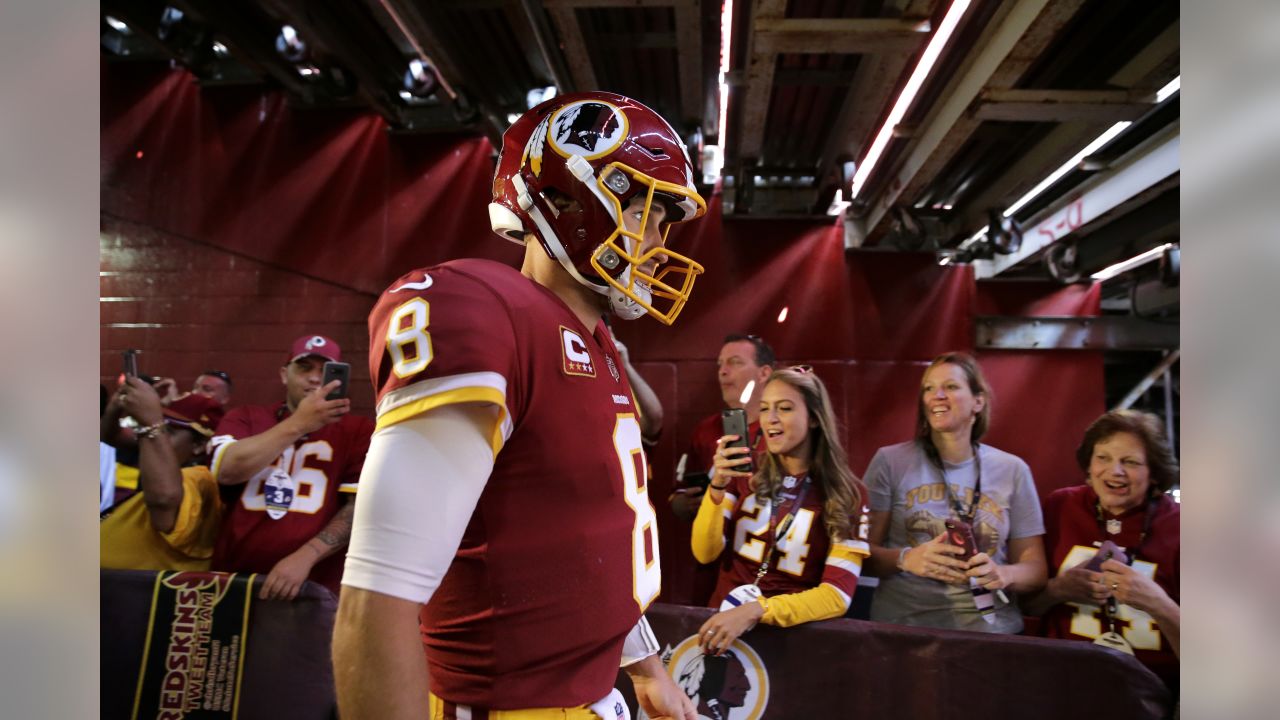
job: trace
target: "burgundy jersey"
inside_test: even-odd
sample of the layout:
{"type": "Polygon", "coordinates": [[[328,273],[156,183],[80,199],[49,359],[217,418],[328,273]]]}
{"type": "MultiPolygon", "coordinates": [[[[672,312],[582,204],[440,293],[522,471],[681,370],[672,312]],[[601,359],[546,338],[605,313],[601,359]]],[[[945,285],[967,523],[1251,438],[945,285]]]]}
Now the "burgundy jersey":
{"type": "Polygon", "coordinates": [[[370,370],[378,396],[379,429],[449,403],[484,401],[500,408],[492,442],[496,460],[450,568],[420,615],[433,692],[449,702],[500,709],[576,706],[596,701],[610,692],[618,672],[623,640],[660,589],[656,517],[647,495],[646,461],[631,390],[605,323],[587,329],[557,295],[508,267],[486,260],[459,260],[407,274],[382,295],[370,318],[370,370]]]}
{"type": "MultiPolygon", "coordinates": [[[[1133,569],[1153,579],[1175,602],[1179,601],[1180,531],[1180,506],[1167,496],[1161,495],[1155,506],[1149,536],[1138,548],[1146,511],[1146,504],[1120,515],[1121,533],[1108,537],[1098,525],[1096,506],[1098,495],[1086,484],[1057,489],[1045,500],[1044,515],[1051,578],[1091,559],[1105,535],[1131,555],[1137,550],[1138,558],[1132,564],[1133,569]]],[[[1126,605],[1120,605],[1116,623],[1118,631],[1135,650],[1136,657],[1169,683],[1178,680],[1178,659],[1154,620],[1146,613],[1126,605]]],[[[1092,641],[1105,631],[1101,609],[1091,604],[1061,603],[1050,610],[1041,625],[1043,634],[1050,637],[1092,641]]]]}
{"type": "MultiPolygon", "coordinates": [[[[368,418],[346,415],[340,421],[303,436],[264,469],[245,483],[238,498],[230,502],[218,537],[211,566],[215,570],[267,573],[280,560],[301,547],[323,529],[343,505],[338,493],[354,493],[369,445],[374,423],[368,418]],[[267,493],[272,487],[271,474],[278,469],[290,474],[293,495],[285,511],[278,504],[269,509],[267,493]]],[[[213,473],[217,477],[224,451],[237,440],[264,433],[290,415],[284,403],[277,406],[244,406],[231,409],[219,424],[214,440],[213,473]]],[[[345,556],[342,551],[316,563],[308,577],[338,594],[345,556]]]]}
{"type": "MultiPolygon", "coordinates": [[[[733,509],[725,523],[725,548],[721,555],[719,581],[708,606],[716,608],[733,588],[754,582],[776,529],[788,514],[793,517],[785,533],[777,540],[768,572],[758,584],[765,597],[798,592],[813,588],[824,582],[831,584],[848,598],[853,597],[859,572],[846,561],[852,555],[867,556],[870,551],[866,535],[867,529],[858,516],[853,517],[850,530],[853,537],[840,542],[835,554],[824,521],[825,493],[821,486],[810,481],[782,491],[777,520],[772,520],[767,500],[759,501],[749,486],[750,478],[734,477],[725,495],[733,504],[733,509]],[[798,496],[802,485],[808,485],[802,497],[798,496]]],[[[862,500],[868,496],[860,481],[857,485],[862,500]]]]}

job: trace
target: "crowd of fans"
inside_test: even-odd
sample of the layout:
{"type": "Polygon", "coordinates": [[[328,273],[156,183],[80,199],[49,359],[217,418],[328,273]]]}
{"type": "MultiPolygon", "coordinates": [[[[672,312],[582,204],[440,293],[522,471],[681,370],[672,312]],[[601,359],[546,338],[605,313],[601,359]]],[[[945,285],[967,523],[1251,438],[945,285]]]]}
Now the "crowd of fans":
{"type": "MultiPolygon", "coordinates": [[[[1178,465],[1156,417],[1133,411],[1109,411],[1088,428],[1076,451],[1083,483],[1056,491],[1041,501],[1025,461],[981,442],[991,422],[994,398],[977,362],[965,353],[947,353],[931,361],[920,382],[914,438],[878,449],[861,478],[850,468],[826,385],[808,366],[780,367],[770,346],[754,334],[726,336],[716,367],[725,407],[745,410],[748,438],[723,433],[719,411],[696,425],[669,500],[676,519],[689,524],[690,550],[702,567],[693,596],[718,611],[700,628],[700,643],[707,655],[719,655],[758,622],[786,626],[845,616],[863,572],[880,578],[868,615],[874,621],[995,633],[1022,633],[1025,616],[1041,616],[1037,632],[1047,637],[1096,642],[1134,654],[1176,691],[1178,683],[1179,507],[1166,493],[1178,480],[1178,465]]],[[[351,414],[349,399],[326,399],[338,381],[322,386],[322,365],[342,358],[336,341],[311,334],[294,341],[279,370],[284,398],[272,406],[232,406],[233,379],[222,371],[205,371],[182,393],[171,378],[122,377],[115,391],[102,390],[100,490],[102,568],[211,570],[265,574],[260,598],[291,601],[308,579],[338,593],[358,482],[373,427],[372,421],[351,414]]],[[[662,407],[618,343],[648,445],[662,432],[662,407]]]]}

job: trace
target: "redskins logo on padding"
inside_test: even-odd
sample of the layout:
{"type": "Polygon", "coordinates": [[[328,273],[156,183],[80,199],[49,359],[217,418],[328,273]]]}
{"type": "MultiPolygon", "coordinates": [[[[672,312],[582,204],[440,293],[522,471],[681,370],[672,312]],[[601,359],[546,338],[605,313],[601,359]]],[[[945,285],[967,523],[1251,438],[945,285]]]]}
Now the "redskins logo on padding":
{"type": "Polygon", "coordinates": [[[626,116],[614,105],[597,100],[584,100],[571,103],[556,111],[550,118],[550,125],[547,135],[547,141],[556,152],[566,158],[575,155],[591,160],[604,156],[616,149],[627,136],[629,130],[626,116]]]}
{"type": "Polygon", "coordinates": [[[696,635],[688,637],[662,655],[669,673],[677,684],[695,704],[699,718],[703,720],[757,720],[762,717],[768,704],[770,683],[767,671],[759,655],[741,639],[734,641],[727,652],[720,656],[709,656],[702,653],[696,635]]]}

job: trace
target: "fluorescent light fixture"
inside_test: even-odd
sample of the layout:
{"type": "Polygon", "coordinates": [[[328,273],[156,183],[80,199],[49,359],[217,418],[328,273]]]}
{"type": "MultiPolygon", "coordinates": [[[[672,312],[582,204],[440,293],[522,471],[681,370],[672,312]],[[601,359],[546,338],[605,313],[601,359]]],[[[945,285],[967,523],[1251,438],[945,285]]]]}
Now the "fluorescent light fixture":
{"type": "Polygon", "coordinates": [[[1166,244],[1153,248],[1134,257],[1110,266],[1092,275],[1092,279],[1099,281],[1104,281],[1120,274],[1139,267],[1159,258],[1167,249],[1173,247],[1173,243],[1166,244]]]}
{"type": "Polygon", "coordinates": [[[726,143],[727,121],[727,112],[729,89],[726,79],[730,64],[733,9],[733,0],[725,0],[722,8],[721,21],[721,52],[718,78],[719,100],[719,111],[717,121],[717,137],[718,145],[723,148],[728,147],[726,143]]]}
{"type": "Polygon", "coordinates": [[[1056,170],[1045,178],[1003,212],[1004,217],[1010,217],[1079,165],[1081,161],[1101,148],[1130,126],[1130,122],[1117,122],[1082,149],[1056,170]]]}
{"type": "Polygon", "coordinates": [[[843,189],[838,187],[836,193],[826,213],[831,216],[838,216],[847,208],[850,203],[843,198],[843,189]]]}
{"type": "Polygon", "coordinates": [[[953,255],[944,255],[939,258],[938,263],[940,266],[944,266],[952,264],[953,260],[953,255]]]}
{"type": "Polygon", "coordinates": [[[111,28],[120,33],[126,35],[131,34],[131,30],[127,24],[112,16],[108,15],[104,16],[104,20],[111,28]]]}
{"type": "Polygon", "coordinates": [[[789,306],[784,306],[777,318],[777,322],[780,324],[785,322],[788,316],[789,306]]]}
{"type": "Polygon", "coordinates": [[[743,406],[749,403],[756,384],[756,380],[750,380],[745,387],[740,397],[740,402],[743,406]]]}
{"type": "Polygon", "coordinates": [[[212,44],[212,49],[215,55],[219,57],[225,57],[229,55],[229,50],[225,44],[219,41],[214,41],[212,44]]]}
{"type": "Polygon", "coordinates": [[[407,101],[411,101],[415,98],[409,91],[405,90],[401,90],[399,93],[399,97],[403,100],[407,101]]]}
{"type": "Polygon", "coordinates": [[[302,65],[304,66],[299,66],[297,70],[299,74],[304,77],[310,77],[319,75],[320,71],[318,67],[311,65],[302,65]]]}
{"type": "Polygon", "coordinates": [[[852,181],[850,199],[856,198],[884,151],[896,126],[903,118],[970,3],[970,0],[954,0],[930,41],[880,130],[857,169],[852,181]]]}
{"type": "Polygon", "coordinates": [[[1160,103],[1180,90],[1180,75],[1172,80],[1158,91],[1156,95],[1156,102],[1160,103]]]}
{"type": "Polygon", "coordinates": [[[520,119],[521,115],[515,113],[511,113],[506,116],[507,122],[508,120],[509,125],[513,124],[520,119]]]}

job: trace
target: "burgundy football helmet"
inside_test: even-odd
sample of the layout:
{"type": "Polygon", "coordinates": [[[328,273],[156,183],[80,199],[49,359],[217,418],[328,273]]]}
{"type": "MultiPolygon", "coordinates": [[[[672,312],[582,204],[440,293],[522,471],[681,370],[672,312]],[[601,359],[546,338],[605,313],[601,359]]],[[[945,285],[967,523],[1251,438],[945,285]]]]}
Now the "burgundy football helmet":
{"type": "Polygon", "coordinates": [[[643,232],[655,200],[667,207],[662,231],[664,240],[671,224],[696,219],[705,213],[706,203],[696,190],[686,148],[670,125],[649,108],[629,98],[603,91],[556,96],[527,112],[506,131],[493,183],[490,216],[492,229],[501,236],[522,244],[529,233],[536,237],[550,257],[556,259],[578,282],[608,297],[616,315],[630,320],[646,313],[670,325],[686,304],[695,279],[704,269],[692,259],[662,247],[639,253],[643,232]],[[644,199],[642,219],[636,232],[624,228],[623,211],[636,196],[644,199]],[[641,268],[659,255],[667,261],[649,272],[641,268]]]}

